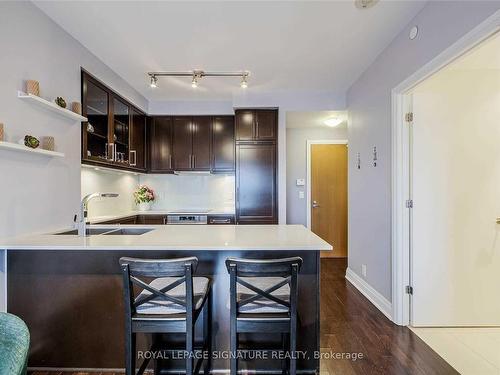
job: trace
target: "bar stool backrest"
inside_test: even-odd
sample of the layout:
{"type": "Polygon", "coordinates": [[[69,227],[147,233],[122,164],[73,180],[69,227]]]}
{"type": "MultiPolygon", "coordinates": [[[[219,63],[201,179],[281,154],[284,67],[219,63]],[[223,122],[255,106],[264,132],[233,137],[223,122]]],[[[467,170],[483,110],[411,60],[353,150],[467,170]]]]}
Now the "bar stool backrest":
{"type": "Polygon", "coordinates": [[[186,309],[187,316],[192,317],[193,305],[193,276],[198,264],[198,259],[195,257],[191,257],[172,259],[140,259],[136,258],[122,257],[119,261],[122,271],[124,286],[125,310],[129,318],[136,312],[138,307],[154,299],[161,299],[169,301],[186,309]],[[140,278],[159,278],[161,277],[169,277],[174,278],[173,282],[160,289],[155,288],[140,278]],[[185,299],[171,296],[167,292],[184,283],[186,284],[186,292],[185,299]],[[134,284],[143,290],[150,292],[150,295],[135,297],[134,288],[134,284]]]}
{"type": "Polygon", "coordinates": [[[297,285],[298,273],[303,262],[302,258],[297,257],[277,259],[262,260],[231,258],[226,259],[226,266],[230,276],[231,315],[235,314],[238,309],[259,299],[267,299],[279,304],[288,308],[292,314],[296,314],[297,290],[297,285]],[[269,287],[264,290],[257,287],[244,279],[248,277],[282,277],[283,279],[274,285],[269,287]],[[237,283],[253,291],[256,295],[237,301],[237,283]],[[272,294],[270,294],[287,284],[290,286],[290,301],[286,301],[272,294]]]}

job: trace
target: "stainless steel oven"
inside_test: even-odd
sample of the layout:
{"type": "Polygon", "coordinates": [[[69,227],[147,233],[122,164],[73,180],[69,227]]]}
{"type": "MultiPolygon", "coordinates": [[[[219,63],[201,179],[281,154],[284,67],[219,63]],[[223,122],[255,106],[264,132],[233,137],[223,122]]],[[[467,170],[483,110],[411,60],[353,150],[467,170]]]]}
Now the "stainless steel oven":
{"type": "Polygon", "coordinates": [[[200,225],[207,224],[208,220],[207,215],[189,214],[168,214],[167,217],[167,224],[190,225],[200,225]]]}

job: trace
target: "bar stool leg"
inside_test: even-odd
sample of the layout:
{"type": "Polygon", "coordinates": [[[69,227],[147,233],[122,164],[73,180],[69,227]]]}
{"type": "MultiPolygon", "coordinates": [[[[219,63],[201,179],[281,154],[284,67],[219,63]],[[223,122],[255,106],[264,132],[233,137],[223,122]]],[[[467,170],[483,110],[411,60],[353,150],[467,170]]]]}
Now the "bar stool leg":
{"type": "Polygon", "coordinates": [[[193,326],[194,325],[190,324],[186,327],[186,356],[187,354],[186,361],[186,375],[193,375],[193,364],[194,362],[193,357],[194,337],[193,326]]]}
{"type": "Polygon", "coordinates": [[[204,310],[203,314],[204,334],[204,341],[205,339],[204,346],[208,353],[208,357],[205,363],[204,374],[209,375],[210,373],[212,362],[212,331],[211,327],[212,323],[212,292],[210,291],[204,310]]]}
{"type": "Polygon", "coordinates": [[[126,333],[126,375],[135,375],[136,367],[136,334],[128,330],[126,333]]]}

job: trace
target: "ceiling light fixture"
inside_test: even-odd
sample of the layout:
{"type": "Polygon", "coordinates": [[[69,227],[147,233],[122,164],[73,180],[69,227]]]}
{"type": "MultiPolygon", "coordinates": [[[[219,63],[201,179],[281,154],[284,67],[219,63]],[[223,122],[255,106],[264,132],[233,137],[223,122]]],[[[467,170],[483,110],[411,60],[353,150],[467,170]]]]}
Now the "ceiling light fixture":
{"type": "Polygon", "coordinates": [[[155,75],[151,75],[150,78],[150,87],[152,88],[156,88],[158,87],[157,82],[157,77],[155,75]]]}
{"type": "Polygon", "coordinates": [[[247,78],[248,78],[248,74],[244,74],[246,75],[242,76],[241,80],[240,85],[241,88],[246,89],[248,87],[248,83],[247,78]]]}
{"type": "Polygon", "coordinates": [[[333,118],[326,119],[324,122],[324,124],[330,127],[335,127],[341,124],[344,121],[340,118],[336,117],[331,117],[333,118]]]}
{"type": "Polygon", "coordinates": [[[240,88],[248,88],[248,78],[250,75],[250,71],[224,72],[208,72],[201,70],[193,70],[191,71],[167,71],[149,72],[147,73],[150,78],[152,88],[158,87],[157,82],[158,77],[164,76],[181,77],[191,77],[191,86],[194,88],[198,87],[200,79],[206,77],[241,77],[240,88]]]}

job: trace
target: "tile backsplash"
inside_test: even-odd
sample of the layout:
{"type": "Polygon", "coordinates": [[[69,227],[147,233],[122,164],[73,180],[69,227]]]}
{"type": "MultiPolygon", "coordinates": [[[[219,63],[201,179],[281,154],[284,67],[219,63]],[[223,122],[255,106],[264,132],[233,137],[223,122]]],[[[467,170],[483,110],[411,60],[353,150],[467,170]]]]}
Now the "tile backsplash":
{"type": "Polygon", "coordinates": [[[153,210],[200,209],[234,209],[235,205],[235,175],[141,175],[139,178],[140,183],[150,187],[156,192],[156,200],[153,206],[153,210]]]}
{"type": "Polygon", "coordinates": [[[235,210],[235,175],[135,175],[128,173],[117,172],[105,170],[97,170],[90,168],[82,168],[81,175],[81,191],[82,197],[92,192],[116,192],[120,194],[119,198],[94,200],[90,203],[89,212],[92,217],[99,216],[116,215],[136,209],[133,199],[133,192],[139,184],[144,184],[152,188],[156,194],[156,200],[151,210],[203,209],[226,210],[235,210]]]}

